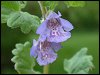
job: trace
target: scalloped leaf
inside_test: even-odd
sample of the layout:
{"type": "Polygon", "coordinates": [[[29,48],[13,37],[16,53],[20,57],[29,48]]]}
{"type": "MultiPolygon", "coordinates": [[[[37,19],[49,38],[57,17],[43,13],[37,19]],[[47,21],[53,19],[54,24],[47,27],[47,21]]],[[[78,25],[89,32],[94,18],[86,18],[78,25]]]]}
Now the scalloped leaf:
{"type": "Polygon", "coordinates": [[[25,33],[29,33],[32,29],[33,31],[34,27],[38,27],[40,24],[40,20],[37,16],[29,14],[30,13],[24,12],[15,12],[17,13],[12,13],[7,21],[7,25],[12,28],[15,28],[20,27],[22,32],[25,33]]]}
{"type": "Polygon", "coordinates": [[[13,13],[14,12],[19,11],[26,6],[27,2],[25,1],[1,1],[1,23],[6,23],[9,17],[9,15],[13,13]]]}
{"type": "Polygon", "coordinates": [[[64,2],[67,6],[68,7],[84,7],[85,5],[85,1],[64,1],[64,2]]]}
{"type": "Polygon", "coordinates": [[[9,17],[9,15],[11,12],[12,11],[6,10],[1,7],[1,23],[6,23],[9,17]],[[3,12],[7,12],[4,14],[2,14],[3,12]]]}
{"type": "Polygon", "coordinates": [[[40,72],[34,71],[33,68],[35,65],[35,59],[32,57],[30,57],[30,50],[31,46],[30,42],[25,42],[25,44],[19,44],[21,43],[17,44],[16,45],[16,50],[15,48],[12,52],[12,54],[15,56],[10,60],[15,63],[14,67],[16,71],[20,74],[40,74],[40,72]]]}
{"type": "Polygon", "coordinates": [[[83,48],[78,52],[70,59],[69,60],[67,59],[64,60],[64,70],[68,72],[70,74],[88,74],[89,70],[93,68],[94,66],[92,62],[93,58],[91,55],[86,55],[87,51],[87,48],[83,48]]]}

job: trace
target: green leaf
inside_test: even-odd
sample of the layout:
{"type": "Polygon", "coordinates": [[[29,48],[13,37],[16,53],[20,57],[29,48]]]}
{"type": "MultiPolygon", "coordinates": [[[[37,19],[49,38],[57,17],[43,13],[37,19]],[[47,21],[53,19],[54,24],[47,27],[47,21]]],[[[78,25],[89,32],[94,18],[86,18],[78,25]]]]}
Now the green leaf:
{"type": "Polygon", "coordinates": [[[38,27],[40,24],[40,20],[37,16],[29,14],[30,13],[24,12],[18,12],[11,14],[7,22],[7,25],[12,28],[15,28],[20,27],[22,32],[25,33],[29,33],[33,28],[34,30],[34,26],[38,27]]]}
{"type": "Polygon", "coordinates": [[[27,1],[18,1],[20,5],[20,8],[25,8],[25,7],[27,3],[27,1]]]}
{"type": "Polygon", "coordinates": [[[69,60],[67,59],[64,60],[64,70],[68,72],[70,74],[87,74],[89,71],[90,68],[91,70],[94,66],[92,62],[93,58],[91,55],[86,55],[87,51],[87,48],[83,48],[78,52],[70,59],[69,60]]]}
{"type": "Polygon", "coordinates": [[[7,1],[2,1],[1,4],[1,21],[2,23],[6,23],[8,18],[9,18],[9,14],[10,14],[15,11],[19,10],[19,6],[17,2],[15,1],[9,1],[11,2],[7,1]]]}
{"type": "Polygon", "coordinates": [[[65,4],[69,7],[84,7],[85,5],[85,1],[64,1],[65,4]]]}
{"type": "Polygon", "coordinates": [[[20,74],[33,74],[36,73],[34,74],[39,73],[41,72],[37,72],[33,70],[33,68],[35,65],[35,59],[32,57],[30,57],[30,52],[31,44],[29,42],[25,42],[25,44],[19,44],[21,43],[17,44],[16,45],[16,50],[15,48],[12,52],[12,54],[15,56],[10,60],[15,63],[14,67],[16,71],[20,74]]]}
{"type": "Polygon", "coordinates": [[[8,18],[9,18],[9,13],[10,15],[11,11],[6,9],[1,6],[1,23],[6,23],[8,18]]]}
{"type": "Polygon", "coordinates": [[[13,13],[14,12],[19,11],[23,8],[25,7],[27,2],[25,1],[2,1],[1,4],[1,21],[2,23],[6,23],[9,17],[9,15],[13,13]]]}
{"type": "Polygon", "coordinates": [[[20,7],[18,1],[3,1],[2,0],[1,5],[7,9],[9,9],[13,11],[19,11],[20,9],[20,7]]]}
{"type": "Polygon", "coordinates": [[[58,3],[57,1],[43,1],[43,5],[49,9],[52,10],[54,10],[58,3]]]}

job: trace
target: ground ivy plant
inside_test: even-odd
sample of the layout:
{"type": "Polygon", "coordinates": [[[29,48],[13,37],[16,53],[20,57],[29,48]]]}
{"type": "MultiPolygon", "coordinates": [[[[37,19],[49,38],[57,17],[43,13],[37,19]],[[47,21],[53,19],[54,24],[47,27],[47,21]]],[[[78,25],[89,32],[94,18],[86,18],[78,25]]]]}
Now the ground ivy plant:
{"type": "MultiPolygon", "coordinates": [[[[34,29],[34,27],[37,27],[36,34],[40,35],[38,36],[40,37],[36,39],[32,39],[33,43],[32,45],[29,41],[28,41],[23,44],[19,43],[15,46],[16,48],[12,50],[12,54],[15,56],[10,60],[15,63],[14,67],[16,71],[20,74],[41,74],[41,72],[34,70],[35,62],[36,61],[40,66],[44,66],[43,70],[43,74],[47,74],[49,69],[48,65],[53,63],[53,62],[57,60],[57,51],[58,51],[62,48],[61,43],[68,40],[71,36],[71,30],[75,29],[74,28],[74,26],[67,20],[62,18],[61,12],[58,9],[58,13],[54,12],[55,7],[58,5],[58,1],[37,1],[40,7],[42,15],[42,19],[35,15],[32,15],[27,12],[23,12],[22,9],[27,5],[27,1],[2,1],[1,4],[1,22],[3,23],[7,23],[7,26],[13,28],[11,29],[19,27],[24,34],[29,34],[30,31],[34,29]]],[[[71,59],[64,59],[64,70],[69,74],[88,74],[90,69],[92,69],[94,66],[92,62],[93,58],[91,55],[88,55],[86,54],[88,49],[87,48],[83,48],[77,52],[71,59]]],[[[85,6],[85,2],[83,1],[65,1],[61,2],[64,3],[70,10],[70,7],[83,7],[85,6]]]]}

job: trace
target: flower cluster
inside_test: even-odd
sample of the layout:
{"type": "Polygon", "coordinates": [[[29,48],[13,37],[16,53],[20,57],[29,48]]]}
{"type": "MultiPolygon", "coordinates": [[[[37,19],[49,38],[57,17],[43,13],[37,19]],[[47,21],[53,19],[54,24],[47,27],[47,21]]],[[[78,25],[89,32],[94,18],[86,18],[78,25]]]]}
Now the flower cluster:
{"type": "Polygon", "coordinates": [[[37,29],[36,33],[40,35],[39,39],[37,40],[39,41],[33,40],[33,45],[30,52],[30,55],[36,57],[34,58],[38,58],[37,59],[38,64],[42,66],[42,65],[46,65],[55,61],[57,57],[57,56],[56,52],[61,48],[61,44],[60,43],[67,40],[67,39],[71,37],[71,33],[70,32],[73,28],[72,24],[68,21],[64,19],[60,18],[61,17],[61,13],[59,11],[57,15],[55,12],[51,12],[47,17],[45,21],[44,20],[38,29],[37,29]]]}

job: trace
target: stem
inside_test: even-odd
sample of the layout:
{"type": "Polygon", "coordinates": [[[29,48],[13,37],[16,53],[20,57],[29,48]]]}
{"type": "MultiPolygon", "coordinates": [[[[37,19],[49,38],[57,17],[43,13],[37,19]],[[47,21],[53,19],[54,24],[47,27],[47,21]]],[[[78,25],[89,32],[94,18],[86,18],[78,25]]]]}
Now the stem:
{"type": "Polygon", "coordinates": [[[45,65],[43,68],[43,74],[48,74],[49,69],[49,65],[45,65]]]}
{"type": "Polygon", "coordinates": [[[42,17],[45,19],[46,10],[44,6],[43,7],[43,2],[42,1],[38,1],[42,14],[42,17]]]}

